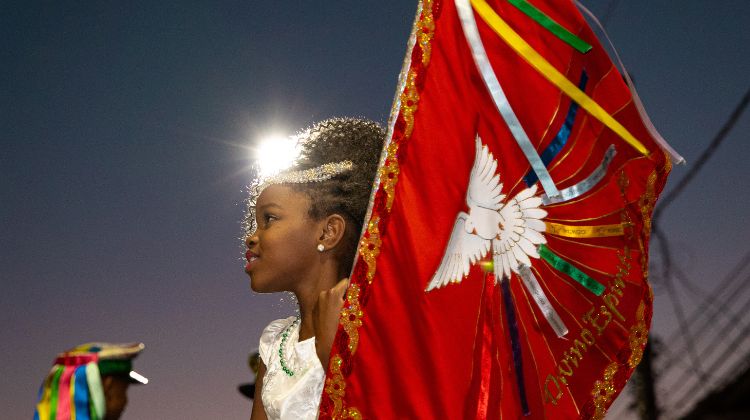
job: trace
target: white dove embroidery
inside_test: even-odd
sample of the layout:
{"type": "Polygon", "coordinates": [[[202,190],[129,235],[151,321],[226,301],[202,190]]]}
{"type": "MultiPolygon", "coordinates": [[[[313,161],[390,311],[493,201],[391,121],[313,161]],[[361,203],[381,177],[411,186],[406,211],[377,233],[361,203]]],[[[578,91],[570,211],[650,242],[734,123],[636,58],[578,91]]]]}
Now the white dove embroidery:
{"type": "Polygon", "coordinates": [[[496,174],[497,162],[477,135],[475,160],[471,173],[466,197],[469,213],[459,212],[447,245],[445,253],[435,273],[427,286],[426,291],[442,287],[450,283],[460,283],[469,272],[471,266],[486,256],[488,251],[492,248],[495,277],[497,281],[510,277],[512,271],[517,273],[520,265],[531,266],[530,257],[538,258],[537,245],[547,243],[541,232],[545,232],[545,224],[542,220],[548,213],[539,207],[542,203],[541,198],[535,196],[537,190],[536,186],[524,189],[513,198],[504,203],[505,195],[501,193],[500,175],[496,174]]]}

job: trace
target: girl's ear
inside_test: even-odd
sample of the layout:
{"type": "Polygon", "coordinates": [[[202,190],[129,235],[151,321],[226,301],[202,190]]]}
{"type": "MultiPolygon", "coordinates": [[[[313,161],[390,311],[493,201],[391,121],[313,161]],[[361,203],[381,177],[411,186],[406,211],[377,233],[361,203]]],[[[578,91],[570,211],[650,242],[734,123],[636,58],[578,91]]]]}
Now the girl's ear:
{"type": "Polygon", "coordinates": [[[319,240],[319,245],[323,245],[323,251],[335,248],[341,241],[344,235],[346,226],[346,222],[344,218],[338,214],[332,214],[324,219],[323,230],[319,240]]]}

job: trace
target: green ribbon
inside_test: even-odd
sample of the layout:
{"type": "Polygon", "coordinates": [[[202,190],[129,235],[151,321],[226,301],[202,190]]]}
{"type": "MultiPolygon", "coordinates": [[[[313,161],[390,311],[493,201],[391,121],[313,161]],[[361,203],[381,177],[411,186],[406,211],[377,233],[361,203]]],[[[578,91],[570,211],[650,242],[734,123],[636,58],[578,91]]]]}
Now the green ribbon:
{"type": "Polygon", "coordinates": [[[60,379],[62,375],[64,370],[64,366],[59,366],[53,376],[50,390],[51,394],[50,405],[50,419],[56,419],[58,401],[59,385],[60,379]]]}
{"type": "Polygon", "coordinates": [[[586,53],[592,49],[592,46],[566,29],[548,16],[525,0],[507,0],[514,6],[563,41],[581,53],[586,53]]]}
{"type": "Polygon", "coordinates": [[[579,283],[597,296],[601,296],[605,290],[605,286],[598,282],[581,271],[577,268],[554,253],[542,243],[538,248],[538,252],[542,259],[548,262],[552,267],[568,276],[579,283]]]}

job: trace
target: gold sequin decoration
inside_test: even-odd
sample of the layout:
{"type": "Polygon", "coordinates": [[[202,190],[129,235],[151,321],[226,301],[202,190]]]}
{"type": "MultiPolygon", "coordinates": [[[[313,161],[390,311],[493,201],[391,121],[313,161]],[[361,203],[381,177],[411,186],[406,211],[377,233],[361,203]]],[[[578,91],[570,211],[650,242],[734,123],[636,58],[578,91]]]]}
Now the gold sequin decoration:
{"type": "Polygon", "coordinates": [[[400,172],[396,154],[398,149],[398,143],[393,142],[388,146],[387,153],[386,164],[381,168],[381,177],[383,188],[387,196],[386,205],[388,211],[390,211],[393,203],[395,186],[400,172]]]}
{"type": "Polygon", "coordinates": [[[354,167],[353,162],[346,160],[341,162],[329,163],[313,168],[305,170],[293,171],[285,171],[267,178],[258,187],[259,193],[269,186],[274,184],[321,182],[332,178],[343,173],[351,171],[354,167]]]}
{"type": "Polygon", "coordinates": [[[656,202],[655,193],[655,184],[657,177],[656,170],[649,175],[647,182],[646,191],[639,201],[639,207],[640,207],[643,219],[643,232],[644,236],[649,236],[651,229],[651,219],[650,215],[656,202]]]}
{"type": "MultiPolygon", "coordinates": [[[[407,73],[404,89],[400,95],[400,114],[405,124],[403,136],[399,141],[392,141],[387,149],[385,162],[380,171],[382,187],[387,196],[386,203],[387,211],[391,212],[395,191],[395,187],[400,172],[397,155],[400,141],[410,138],[414,127],[414,115],[418,109],[419,93],[416,85],[417,71],[413,68],[407,73]]],[[[332,357],[329,369],[330,374],[326,379],[325,392],[333,402],[334,406],[332,417],[336,419],[347,419],[362,420],[362,414],[354,407],[345,407],[343,402],[346,384],[341,371],[342,358],[337,354],[332,357]]],[[[361,327],[363,314],[359,305],[359,286],[352,283],[346,297],[352,306],[348,309],[343,309],[340,321],[349,336],[349,349],[353,355],[358,345],[358,328],[361,327]]],[[[373,281],[376,265],[376,259],[380,252],[381,241],[378,224],[380,217],[374,216],[368,224],[367,235],[363,236],[360,242],[360,253],[368,267],[367,274],[368,284],[373,281]]],[[[431,41],[434,35],[435,25],[432,9],[433,0],[424,0],[422,6],[423,11],[417,24],[418,31],[417,38],[422,51],[422,66],[427,67],[431,57],[431,41]]]]}
{"type": "Polygon", "coordinates": [[[342,358],[338,355],[334,355],[331,360],[330,369],[331,375],[326,377],[325,386],[324,390],[333,402],[334,406],[332,417],[334,419],[351,419],[358,420],[362,419],[361,413],[355,408],[345,407],[343,399],[344,398],[346,385],[341,370],[342,358]]]}
{"type": "Polygon", "coordinates": [[[367,276],[368,284],[372,282],[374,277],[376,266],[376,259],[380,252],[380,249],[382,242],[380,238],[378,223],[379,223],[379,217],[375,216],[369,221],[367,232],[368,234],[363,236],[360,242],[360,253],[368,267],[367,272],[367,276]]]}
{"type": "Polygon", "coordinates": [[[349,338],[349,342],[348,347],[352,355],[356,352],[359,340],[358,329],[362,324],[362,318],[363,314],[359,302],[360,288],[358,284],[350,284],[346,297],[349,304],[349,306],[342,309],[340,317],[340,322],[342,325],[349,338]]]}
{"type": "MultiPolygon", "coordinates": [[[[405,124],[404,133],[404,139],[410,138],[414,125],[414,115],[418,109],[419,94],[416,85],[417,72],[412,68],[408,73],[406,83],[404,89],[400,97],[401,108],[400,112],[405,124]]],[[[395,192],[395,186],[398,180],[398,176],[400,172],[397,153],[399,146],[399,142],[393,140],[389,145],[387,151],[386,163],[381,170],[381,179],[383,184],[383,188],[387,195],[386,208],[390,212],[393,203],[395,192]]]]}
{"type": "MultiPolygon", "coordinates": [[[[648,178],[645,192],[639,201],[639,205],[643,221],[643,238],[648,238],[651,232],[652,226],[652,222],[651,215],[655,205],[656,201],[655,185],[658,177],[657,171],[653,171],[648,178]]],[[[648,278],[648,256],[644,249],[641,256],[641,262],[644,278],[648,278]]],[[[661,152],[665,154],[665,164],[661,172],[666,175],[671,171],[672,166],[670,158],[665,152],[661,152]]]]}
{"type": "Polygon", "coordinates": [[[423,11],[419,26],[420,30],[418,34],[419,43],[422,50],[422,65],[427,66],[431,57],[431,41],[434,35],[435,25],[432,12],[432,0],[425,0],[423,6],[423,11]]]}
{"type": "Polygon", "coordinates": [[[616,392],[613,380],[614,376],[618,369],[618,364],[613,362],[605,368],[603,379],[600,381],[596,381],[592,393],[595,410],[591,419],[598,420],[604,419],[607,407],[612,397],[616,392]]]}
{"type": "Polygon", "coordinates": [[[631,328],[630,332],[629,341],[631,350],[631,354],[628,361],[628,364],[631,369],[636,367],[641,361],[646,343],[648,339],[648,330],[644,318],[645,304],[642,300],[636,312],[636,324],[631,328]]]}
{"type": "MultiPolygon", "coordinates": [[[[414,116],[418,108],[419,94],[416,84],[417,70],[411,68],[407,74],[405,85],[403,91],[400,95],[400,114],[403,119],[405,126],[402,140],[410,138],[414,127],[414,116]]],[[[395,187],[400,172],[397,153],[399,146],[399,141],[393,141],[388,145],[386,162],[381,169],[381,177],[383,188],[387,195],[386,206],[389,213],[393,205],[395,187]]],[[[419,29],[417,36],[422,52],[422,64],[425,68],[429,63],[431,56],[431,41],[434,35],[435,25],[432,9],[433,0],[424,0],[422,8],[423,12],[417,25],[419,29]]]]}

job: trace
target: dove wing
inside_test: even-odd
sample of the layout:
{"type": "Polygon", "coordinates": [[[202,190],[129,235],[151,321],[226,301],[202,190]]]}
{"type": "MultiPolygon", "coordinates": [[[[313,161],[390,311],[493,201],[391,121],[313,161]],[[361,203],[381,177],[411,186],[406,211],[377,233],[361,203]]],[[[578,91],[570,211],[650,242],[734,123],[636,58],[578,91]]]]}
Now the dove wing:
{"type": "Polygon", "coordinates": [[[502,186],[499,175],[496,174],[497,162],[489,151],[488,147],[482,144],[481,140],[478,135],[475,140],[476,144],[476,151],[474,164],[471,171],[467,195],[467,202],[470,206],[475,205],[494,210],[499,210],[504,196],[501,192],[502,186]]]}
{"type": "Polygon", "coordinates": [[[452,282],[458,283],[469,273],[471,265],[475,263],[486,255],[489,250],[491,242],[471,233],[467,233],[464,226],[468,217],[468,213],[460,212],[457,217],[444,254],[442,259],[436,271],[425,290],[429,291],[433,289],[442,287],[452,282]]]}
{"type": "Polygon", "coordinates": [[[542,233],[545,229],[545,225],[542,219],[548,215],[546,211],[539,207],[542,203],[541,198],[535,196],[537,188],[535,184],[533,187],[525,189],[505,204],[500,211],[502,220],[500,232],[497,238],[493,240],[493,259],[495,266],[495,272],[498,279],[505,277],[510,278],[511,272],[518,272],[519,264],[532,265],[529,257],[538,258],[537,245],[547,243],[542,233]]]}

